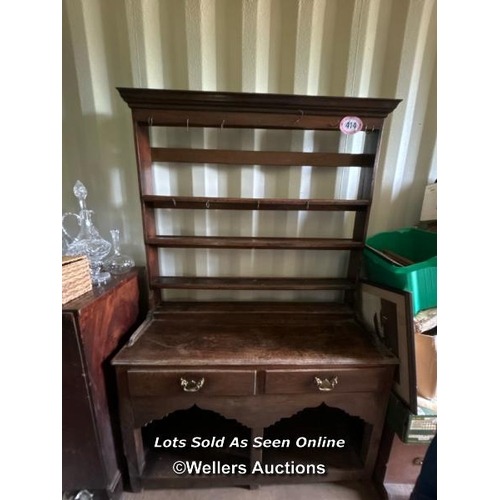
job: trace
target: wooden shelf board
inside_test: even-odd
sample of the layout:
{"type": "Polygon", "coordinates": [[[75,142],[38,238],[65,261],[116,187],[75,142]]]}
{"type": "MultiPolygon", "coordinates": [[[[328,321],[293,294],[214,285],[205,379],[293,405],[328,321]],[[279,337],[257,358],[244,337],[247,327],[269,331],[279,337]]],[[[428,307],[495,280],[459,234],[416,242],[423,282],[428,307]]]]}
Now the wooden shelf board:
{"type": "Polygon", "coordinates": [[[221,314],[225,316],[232,315],[238,316],[242,314],[261,315],[261,314],[290,315],[304,314],[311,317],[332,315],[338,317],[352,318],[354,314],[354,309],[341,302],[296,302],[278,301],[274,302],[258,301],[247,302],[235,301],[234,302],[224,301],[217,302],[213,301],[199,302],[201,301],[166,301],[161,303],[154,313],[155,317],[174,314],[205,315],[221,314]]]}
{"type": "Polygon", "coordinates": [[[338,167],[374,167],[375,154],[357,154],[324,152],[320,153],[314,152],[263,151],[226,150],[208,149],[164,148],[151,148],[151,158],[153,162],[175,162],[197,164],[220,164],[237,166],[242,165],[288,166],[338,167]]]}
{"type": "Polygon", "coordinates": [[[194,289],[247,290],[352,290],[356,287],[354,281],[342,278],[310,278],[306,277],[300,278],[252,277],[188,277],[156,276],[151,281],[150,286],[154,289],[194,289]]]}
{"type": "Polygon", "coordinates": [[[316,238],[282,238],[260,237],[231,237],[221,236],[217,237],[209,236],[158,236],[146,238],[146,244],[161,247],[192,248],[221,248],[242,249],[246,248],[259,249],[299,249],[322,250],[343,250],[360,249],[364,248],[364,243],[350,239],[316,238]]]}
{"type": "Polygon", "coordinates": [[[142,199],[143,203],[147,206],[155,208],[178,209],[214,209],[237,210],[288,210],[311,211],[366,211],[370,204],[370,200],[339,200],[317,199],[288,199],[268,198],[262,199],[252,198],[206,197],[182,196],[167,196],[143,194],[142,199]]]}

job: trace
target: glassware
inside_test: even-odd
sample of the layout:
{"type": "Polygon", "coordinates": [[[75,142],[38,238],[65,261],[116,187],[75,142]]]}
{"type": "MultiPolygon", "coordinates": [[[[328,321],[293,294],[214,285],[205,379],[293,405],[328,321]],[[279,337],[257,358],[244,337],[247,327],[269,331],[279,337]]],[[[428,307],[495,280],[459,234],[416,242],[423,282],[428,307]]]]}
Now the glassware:
{"type": "Polygon", "coordinates": [[[79,202],[80,210],[79,214],[69,212],[62,215],[62,230],[69,242],[64,251],[66,255],[84,255],[88,256],[91,273],[92,283],[98,285],[106,282],[111,277],[110,273],[101,271],[102,261],[109,253],[112,246],[109,242],[102,238],[94,225],[92,221],[92,214],[96,212],[87,209],[85,200],[87,196],[87,190],[81,181],[78,180],[74,186],[73,191],[79,202]],[[77,236],[73,238],[68,232],[64,226],[65,221],[68,216],[74,216],[77,220],[80,228],[77,236]]]}
{"type": "Polygon", "coordinates": [[[115,275],[123,274],[133,268],[135,264],[134,260],[129,256],[121,253],[120,242],[120,231],[117,229],[110,230],[112,240],[113,248],[113,252],[104,262],[104,268],[112,274],[115,275]]]}

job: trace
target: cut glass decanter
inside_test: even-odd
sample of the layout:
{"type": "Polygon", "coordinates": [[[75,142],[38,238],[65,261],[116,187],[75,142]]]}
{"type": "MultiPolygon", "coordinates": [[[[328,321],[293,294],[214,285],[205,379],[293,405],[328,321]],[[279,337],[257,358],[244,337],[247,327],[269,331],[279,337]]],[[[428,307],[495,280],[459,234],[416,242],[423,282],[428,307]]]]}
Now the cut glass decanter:
{"type": "Polygon", "coordinates": [[[81,181],[78,180],[74,186],[73,191],[79,202],[80,212],[77,214],[69,212],[62,215],[62,228],[63,234],[66,238],[65,245],[63,242],[63,251],[65,255],[84,255],[88,257],[91,272],[92,284],[98,285],[106,282],[111,277],[109,272],[105,272],[101,270],[103,260],[109,253],[112,247],[111,243],[102,238],[96,228],[92,221],[92,214],[95,212],[87,209],[86,204],[87,190],[81,181]],[[65,219],[70,216],[76,217],[79,227],[79,231],[76,237],[73,238],[64,227],[65,219]]]}
{"type": "Polygon", "coordinates": [[[134,267],[135,263],[131,256],[125,255],[121,253],[120,238],[120,231],[117,229],[110,230],[112,240],[113,248],[113,252],[104,262],[104,268],[112,274],[115,275],[123,274],[127,272],[134,267]]]}

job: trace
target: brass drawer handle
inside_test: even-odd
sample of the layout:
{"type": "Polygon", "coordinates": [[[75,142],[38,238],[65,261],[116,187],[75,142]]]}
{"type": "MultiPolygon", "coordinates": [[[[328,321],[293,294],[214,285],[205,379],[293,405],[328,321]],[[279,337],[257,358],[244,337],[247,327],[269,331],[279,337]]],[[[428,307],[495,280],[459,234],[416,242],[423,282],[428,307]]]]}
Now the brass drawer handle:
{"type": "Polygon", "coordinates": [[[314,381],[317,387],[320,391],[332,391],[334,388],[338,383],[338,378],[339,377],[335,376],[329,379],[327,378],[323,379],[323,380],[318,377],[314,377],[314,381]]]}
{"type": "Polygon", "coordinates": [[[187,392],[197,392],[203,387],[204,383],[204,378],[202,378],[198,381],[192,380],[189,381],[181,377],[180,380],[180,384],[184,391],[187,392]]]}
{"type": "Polygon", "coordinates": [[[421,466],[423,463],[423,459],[424,461],[423,457],[416,457],[415,459],[414,457],[413,464],[416,465],[421,466]]]}

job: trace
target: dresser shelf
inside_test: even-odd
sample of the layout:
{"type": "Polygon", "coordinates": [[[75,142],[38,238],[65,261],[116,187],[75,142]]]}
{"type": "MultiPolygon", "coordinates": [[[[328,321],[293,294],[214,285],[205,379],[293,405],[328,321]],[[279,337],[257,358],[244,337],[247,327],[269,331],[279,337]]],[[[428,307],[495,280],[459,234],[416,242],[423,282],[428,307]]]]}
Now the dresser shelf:
{"type": "Polygon", "coordinates": [[[200,197],[144,195],[143,200],[146,207],[173,209],[232,210],[272,210],[311,211],[366,211],[370,204],[370,200],[330,200],[308,199],[246,198],[210,197],[200,197]]]}

